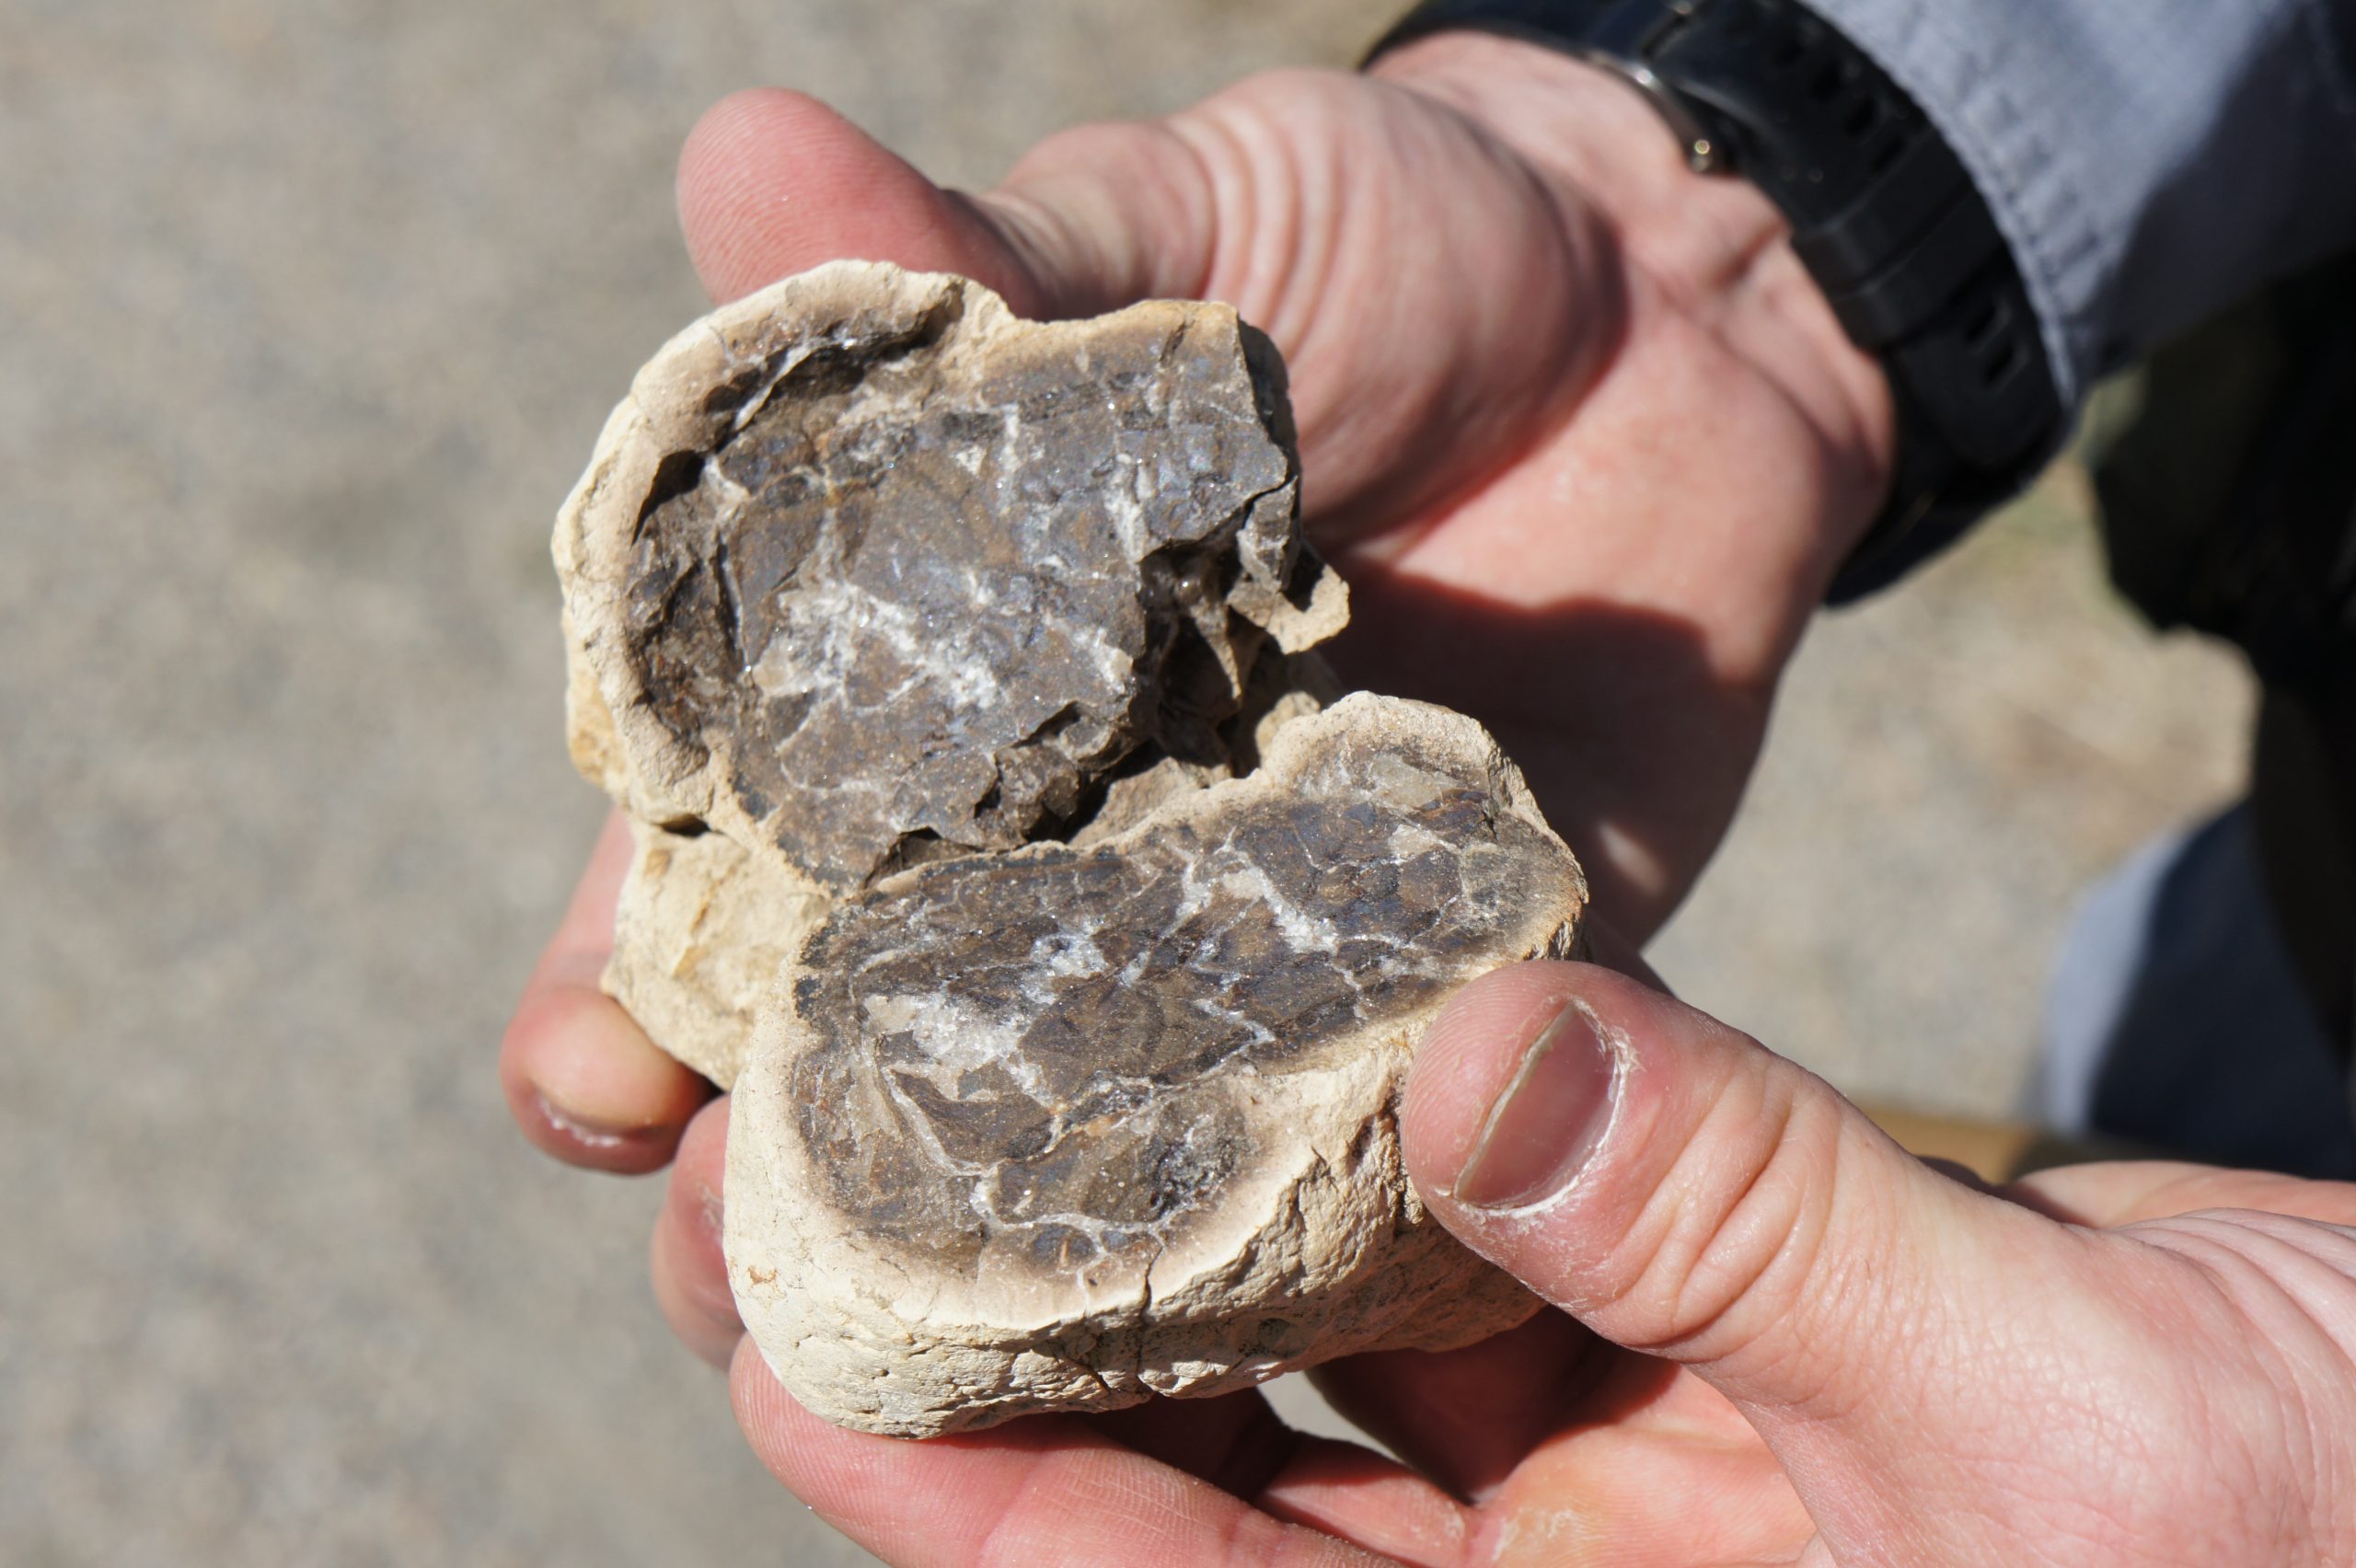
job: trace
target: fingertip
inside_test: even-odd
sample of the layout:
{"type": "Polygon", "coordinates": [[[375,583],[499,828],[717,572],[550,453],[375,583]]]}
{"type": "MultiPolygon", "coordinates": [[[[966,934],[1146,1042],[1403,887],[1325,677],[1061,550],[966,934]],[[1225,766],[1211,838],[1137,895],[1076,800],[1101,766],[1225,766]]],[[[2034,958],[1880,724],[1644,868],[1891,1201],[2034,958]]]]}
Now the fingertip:
{"type": "Polygon", "coordinates": [[[1401,1350],[1362,1354],[1325,1364],[1309,1376],[1334,1410],[1453,1495],[1479,1504],[1493,1496],[1545,1436],[1555,1431],[1576,1391],[1593,1382],[1597,1337],[1572,1319],[1553,1310],[1541,1310],[1517,1327],[1469,1346],[1440,1352],[1401,1350]]]}
{"type": "Polygon", "coordinates": [[[1618,978],[1590,965],[1560,962],[1532,962],[1510,965],[1478,978],[1458,991],[1425,1032],[1410,1073],[1401,1116],[1402,1142],[1412,1176],[1428,1191],[1446,1191],[1468,1158],[1489,1110],[1513,1076],[1526,1049],[1593,977],[1618,978]]]}
{"type": "Polygon", "coordinates": [[[682,149],[676,185],[682,229],[698,273],[714,299],[727,301],[830,259],[855,259],[890,261],[912,270],[950,271],[976,277],[1024,309],[1024,277],[1005,247],[972,210],[816,98],[784,88],[762,88],[732,94],[710,109],[691,130],[682,149]]]}
{"type": "Polygon", "coordinates": [[[724,1096],[707,1104],[692,1117],[679,1140],[665,1200],[650,1243],[650,1270],[657,1301],[676,1334],[698,1355],[716,1366],[726,1367],[744,1332],[728,1278],[722,1244],[723,1185],[728,1101],[724,1096]]]}
{"type": "Polygon", "coordinates": [[[732,1354],[728,1367],[732,1405],[741,1426],[758,1452],[762,1449],[761,1435],[777,1424],[777,1400],[791,1401],[756,1347],[747,1335],[732,1354]]]}
{"type": "Polygon", "coordinates": [[[537,986],[522,1001],[502,1040],[499,1063],[502,1092],[516,1124],[533,1146],[568,1164],[620,1174],[644,1174],[668,1164],[690,1116],[714,1092],[711,1084],[655,1047],[619,1004],[591,985],[559,981],[537,986]]]}
{"type": "Polygon", "coordinates": [[[777,1480],[831,1518],[837,1502],[836,1479],[844,1467],[842,1450],[889,1440],[835,1427],[809,1412],[787,1391],[749,1334],[741,1335],[727,1364],[732,1407],[739,1426],[756,1457],[777,1480]]]}

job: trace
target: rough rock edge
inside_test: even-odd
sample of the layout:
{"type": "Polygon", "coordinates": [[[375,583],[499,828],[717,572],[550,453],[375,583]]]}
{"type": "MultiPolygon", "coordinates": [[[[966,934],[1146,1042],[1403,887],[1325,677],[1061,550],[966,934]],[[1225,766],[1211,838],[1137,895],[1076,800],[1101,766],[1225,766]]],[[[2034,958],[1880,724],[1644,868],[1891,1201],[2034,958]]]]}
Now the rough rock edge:
{"type": "MultiPolygon", "coordinates": [[[[794,964],[788,963],[766,1009],[749,1067],[738,1081],[728,1159],[725,1249],[737,1307],[773,1370],[804,1405],[835,1424],[888,1435],[924,1436],[981,1427],[1027,1412],[1118,1409],[1153,1395],[1218,1395],[1340,1355],[1383,1348],[1448,1349],[1477,1342],[1524,1320],[1540,1304],[1519,1284],[1466,1251],[1428,1217],[1404,1172],[1395,1125],[1396,1104],[1416,1039],[1437,1007],[1362,1032],[1330,1067],[1267,1078],[1265,1114],[1303,1128],[1301,1155],[1290,1169],[1261,1168],[1248,1185],[1221,1197],[1222,1225],[1205,1228],[1184,1251],[1157,1254],[1141,1274],[1084,1298],[1076,1312],[1045,1301],[986,1300],[978,1282],[913,1274],[910,1261],[854,1233],[817,1193],[782,1085],[802,1040],[791,1000],[794,964]]],[[[1441,708],[1362,695],[1281,729],[1264,773],[1183,798],[1133,831],[1154,833],[1175,813],[1214,813],[1246,790],[1287,787],[1288,760],[1338,733],[1372,744],[1396,744],[1403,732],[1481,767],[1500,813],[1518,815],[1556,844],[1515,767],[1476,722],[1441,708]]],[[[1573,893],[1568,906],[1532,919],[1544,934],[1501,960],[1576,953],[1585,886],[1565,847],[1573,893]]]]}
{"type": "Polygon", "coordinates": [[[750,1048],[759,1007],[778,967],[825,917],[832,903],[824,890],[715,831],[687,836],[647,823],[631,822],[637,847],[617,905],[614,946],[601,983],[659,1047],[725,1090],[733,1083],[750,1048]]]}

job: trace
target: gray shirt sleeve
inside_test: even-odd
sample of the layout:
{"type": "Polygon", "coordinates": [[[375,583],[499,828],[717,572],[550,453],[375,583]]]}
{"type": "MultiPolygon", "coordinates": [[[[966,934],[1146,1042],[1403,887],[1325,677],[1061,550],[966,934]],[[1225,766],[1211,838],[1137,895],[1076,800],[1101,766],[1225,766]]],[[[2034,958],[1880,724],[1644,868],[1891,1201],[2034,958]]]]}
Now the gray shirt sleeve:
{"type": "Polygon", "coordinates": [[[2066,399],[2075,403],[2096,378],[2301,263],[2356,244],[2356,84],[2351,84],[2356,0],[1807,0],[1908,89],[1970,170],[2018,259],[2066,399]]]}

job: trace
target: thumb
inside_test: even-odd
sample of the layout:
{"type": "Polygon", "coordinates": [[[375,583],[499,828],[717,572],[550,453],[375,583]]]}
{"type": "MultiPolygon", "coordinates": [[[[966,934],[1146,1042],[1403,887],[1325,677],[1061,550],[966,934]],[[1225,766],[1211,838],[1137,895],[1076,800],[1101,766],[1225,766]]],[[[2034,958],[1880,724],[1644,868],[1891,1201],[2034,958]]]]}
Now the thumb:
{"type": "Polygon", "coordinates": [[[1608,1340],[1688,1366],[1733,1401],[1775,1450],[1827,1537],[1887,1540],[1909,1456],[1940,1454],[1974,1429],[1973,1393],[2012,1332],[2007,1282],[2062,1279],[2085,1239],[2049,1220],[1942,1177],[1904,1152],[1825,1083],[1725,1025],[1627,977],[1584,964],[1531,963],[1469,986],[1429,1030],[1414,1067],[1402,1118],[1407,1165],[1436,1215],[1463,1240],[1608,1340]]]}
{"type": "Polygon", "coordinates": [[[714,298],[735,298],[784,276],[839,258],[888,260],[914,270],[954,271],[976,278],[1006,297],[1021,315],[1040,318],[1090,316],[1149,296],[1198,296],[1209,264],[1214,207],[1201,165],[1168,129],[1155,124],[1083,126],[1042,144],[999,190],[980,199],[944,190],[820,101],[786,89],[766,89],[735,94],[708,110],[687,138],[678,169],[678,200],[683,229],[700,276],[714,298]]]}

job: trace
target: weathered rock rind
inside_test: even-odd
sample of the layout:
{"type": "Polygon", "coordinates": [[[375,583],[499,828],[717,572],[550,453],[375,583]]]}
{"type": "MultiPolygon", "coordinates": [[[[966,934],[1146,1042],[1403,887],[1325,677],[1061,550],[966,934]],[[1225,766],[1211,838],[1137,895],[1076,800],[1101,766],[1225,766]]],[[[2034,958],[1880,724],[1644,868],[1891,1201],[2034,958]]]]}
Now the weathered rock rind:
{"type": "Polygon", "coordinates": [[[1045,845],[901,872],[836,905],[787,963],[736,1094],[730,1138],[726,1242],[733,1286],[755,1340],[796,1398],[831,1421],[872,1431],[925,1436],[1043,1410],[1110,1409],[1162,1394],[1210,1395],[1358,1350],[1470,1343],[1521,1320],[1537,1304],[1519,1286],[1461,1248],[1427,1216],[1403,1170],[1392,1115],[1415,1039],[1456,986],[1507,962],[1574,951],[1586,895],[1579,870],[1485,731],[1446,709],[1361,695],[1280,727],[1251,776],[1174,796],[1131,830],[1087,847],[1045,845]]]}
{"type": "Polygon", "coordinates": [[[758,1007],[770,989],[779,966],[824,916],[831,902],[823,890],[760,859],[721,832],[680,835],[649,824],[632,824],[637,848],[617,906],[614,947],[604,986],[665,1051],[723,1089],[733,1083],[754,1036],[758,1007]]]}

